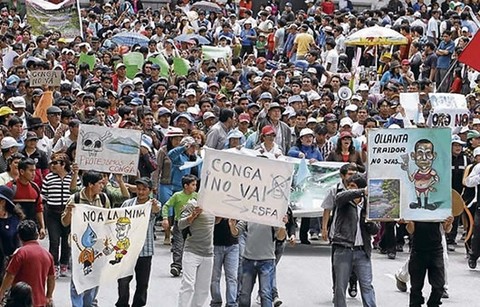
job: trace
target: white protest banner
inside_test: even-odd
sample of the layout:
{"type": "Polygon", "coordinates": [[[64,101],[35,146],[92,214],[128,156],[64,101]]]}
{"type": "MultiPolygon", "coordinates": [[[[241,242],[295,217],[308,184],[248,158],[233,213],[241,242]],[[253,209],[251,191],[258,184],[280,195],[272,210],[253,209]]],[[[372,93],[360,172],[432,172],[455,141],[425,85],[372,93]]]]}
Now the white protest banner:
{"type": "Polygon", "coordinates": [[[72,276],[77,292],[81,293],[88,289],[101,285],[115,286],[118,279],[124,277],[132,275],[139,255],[143,247],[148,227],[151,209],[151,202],[146,204],[123,208],[113,209],[107,209],[86,205],[76,204],[72,214],[71,232],[72,236],[72,276]]]}
{"type": "Polygon", "coordinates": [[[213,150],[206,148],[202,172],[202,179],[199,193],[198,204],[207,212],[216,216],[248,221],[273,226],[283,226],[282,218],[286,214],[290,196],[290,191],[293,175],[293,164],[264,158],[241,155],[229,152],[213,150]]]}
{"type": "Polygon", "coordinates": [[[137,130],[105,127],[93,125],[80,125],[80,129],[77,143],[76,162],[81,170],[93,170],[117,174],[137,175],[141,138],[141,131],[137,130]]]}
{"type": "Polygon", "coordinates": [[[30,78],[29,76],[30,85],[31,87],[44,86],[42,85],[55,86],[60,86],[61,78],[62,75],[60,70],[38,70],[36,71],[31,71],[30,78]]]}
{"type": "Polygon", "coordinates": [[[8,51],[3,55],[3,64],[4,68],[8,70],[9,69],[13,66],[14,66],[14,61],[15,57],[18,57],[19,55],[18,53],[12,50],[8,51]]]}
{"type": "Polygon", "coordinates": [[[418,92],[414,92],[412,93],[400,93],[400,103],[401,105],[404,109],[409,120],[411,120],[415,123],[418,123],[419,113],[419,107],[418,109],[419,101],[419,94],[418,92]]]}
{"type": "Polygon", "coordinates": [[[451,130],[447,128],[427,128],[423,129],[373,129],[368,131],[368,201],[367,214],[369,219],[384,221],[401,219],[419,221],[442,221],[452,214],[451,207],[451,130]]]}
{"type": "Polygon", "coordinates": [[[452,128],[461,127],[468,125],[469,119],[469,110],[466,101],[465,96],[460,94],[440,93],[430,93],[429,95],[432,111],[429,117],[428,122],[430,127],[448,127],[452,128]]]}
{"type": "Polygon", "coordinates": [[[25,1],[27,13],[26,18],[28,25],[30,25],[32,34],[36,36],[42,35],[49,30],[61,31],[62,37],[73,40],[77,36],[82,36],[82,25],[80,17],[80,1],[72,0],[65,0],[62,2],[57,4],[43,0],[27,0],[25,1]]]}
{"type": "Polygon", "coordinates": [[[227,58],[228,54],[229,53],[227,48],[223,47],[207,46],[203,45],[202,48],[203,59],[206,60],[212,59],[216,60],[220,58],[225,59],[227,58]]]}

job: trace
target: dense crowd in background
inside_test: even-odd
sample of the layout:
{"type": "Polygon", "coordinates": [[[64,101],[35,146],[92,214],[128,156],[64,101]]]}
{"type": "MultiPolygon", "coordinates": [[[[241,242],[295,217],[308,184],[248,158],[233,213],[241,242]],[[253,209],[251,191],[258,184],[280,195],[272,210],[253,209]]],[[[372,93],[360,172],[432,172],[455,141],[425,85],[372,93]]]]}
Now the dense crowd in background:
{"type": "MultiPolygon", "coordinates": [[[[276,286],[275,269],[287,242],[307,244],[320,239],[332,242],[334,306],[346,306],[345,293],[356,297],[358,278],[364,306],[375,306],[370,256],[373,248],[392,260],[408,246],[416,253],[397,276],[397,286],[404,292],[411,274],[410,306],[420,306],[424,301],[421,292],[427,269],[433,290],[427,305],[438,306],[442,297],[448,298],[444,258],[466,236],[459,231],[461,217],[438,223],[395,222],[375,223],[365,221],[367,131],[373,128],[427,128],[431,107],[429,93],[439,92],[466,94],[470,117],[469,125],[452,131],[452,188],[461,194],[475,218],[475,232],[467,243],[468,265],[474,270],[480,253],[480,210],[476,210],[480,151],[480,74],[456,59],[479,29],[478,0],[450,1],[375,1],[370,9],[356,10],[350,1],[305,0],[306,9],[294,10],[290,2],[263,1],[258,11],[252,12],[253,0],[230,1],[195,8],[195,1],[180,1],[155,9],[142,4],[142,0],[99,2],[90,0],[88,7],[80,9],[83,35],[70,40],[54,29],[39,35],[26,23],[24,2],[14,1],[0,9],[0,47],[3,57],[12,50],[17,53],[10,68],[0,68],[1,95],[0,100],[0,227],[2,284],[0,298],[13,284],[6,306],[17,306],[15,300],[28,299],[33,291],[34,306],[51,305],[55,279],[70,276],[70,252],[69,227],[75,202],[113,209],[152,201],[152,215],[146,242],[134,271],[137,284],[132,306],[145,306],[155,239],[172,246],[171,275],[182,276],[178,307],[202,306],[211,293],[211,306],[250,306],[256,276],[261,284],[257,299],[263,307],[283,304],[276,286]],[[290,210],[285,217],[286,229],[209,216],[194,204],[202,167],[180,168],[186,162],[201,159],[204,147],[220,150],[237,150],[244,147],[274,159],[284,155],[314,162],[331,161],[348,163],[340,170],[342,181],[325,197],[323,217],[295,219],[290,210]],[[94,125],[143,131],[137,177],[80,170],[75,161],[80,125],[94,125]],[[407,37],[408,44],[398,46],[347,46],[344,39],[357,31],[376,25],[390,28],[407,37]],[[62,72],[61,86],[30,87],[29,77],[34,70],[58,70],[62,72]],[[408,118],[399,98],[402,92],[419,92],[419,119],[408,118]],[[141,70],[130,79],[121,57],[130,52],[141,52],[145,60],[141,70]],[[138,33],[148,38],[148,44],[117,45],[112,37],[123,32],[138,33]],[[225,48],[227,57],[207,60],[202,56],[202,44],[225,48]],[[174,57],[186,58],[190,66],[186,75],[176,75],[172,66],[174,57]],[[148,60],[161,54],[172,67],[166,74],[157,62],[148,60]],[[82,52],[97,57],[93,67],[79,61],[82,52]],[[222,266],[226,276],[227,296],[222,299],[220,288],[222,266]],[[43,252],[35,238],[49,238],[49,253],[43,252]],[[340,94],[347,86],[351,92],[346,99],[340,94]],[[37,112],[40,105],[45,113],[37,112]]],[[[96,306],[97,287],[78,294],[72,282],[72,306],[96,306]]],[[[129,306],[129,277],[119,280],[117,306],[129,306]]]]}

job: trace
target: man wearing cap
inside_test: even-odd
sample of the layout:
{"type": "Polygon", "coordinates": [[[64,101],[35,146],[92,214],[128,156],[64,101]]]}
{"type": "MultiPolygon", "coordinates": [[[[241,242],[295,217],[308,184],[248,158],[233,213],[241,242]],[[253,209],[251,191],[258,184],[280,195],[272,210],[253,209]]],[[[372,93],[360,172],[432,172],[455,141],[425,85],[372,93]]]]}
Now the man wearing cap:
{"type": "Polygon", "coordinates": [[[52,144],[55,144],[60,137],[62,137],[66,130],[68,130],[68,126],[60,122],[62,110],[56,106],[52,106],[47,109],[47,118],[48,122],[45,127],[45,136],[52,139],[52,144]]]}
{"type": "Polygon", "coordinates": [[[290,2],[286,2],[288,3],[285,3],[284,11],[282,12],[281,19],[283,19],[288,23],[290,23],[294,21],[295,19],[295,15],[292,9],[292,3],[290,2]]]}
{"type": "Polygon", "coordinates": [[[124,63],[118,63],[115,67],[115,73],[112,77],[112,81],[113,89],[119,93],[120,94],[121,94],[121,90],[123,86],[123,84],[127,82],[131,82],[131,80],[127,78],[126,73],[126,67],[124,63]]]}
{"type": "Polygon", "coordinates": [[[285,45],[284,53],[286,57],[288,57],[290,62],[294,62],[295,60],[295,54],[292,52],[294,44],[295,39],[297,35],[297,26],[294,22],[288,27],[289,33],[286,40],[285,45]]]}
{"type": "Polygon", "coordinates": [[[68,149],[71,144],[77,141],[79,132],[79,127],[81,122],[78,119],[74,119],[69,122],[68,126],[69,130],[69,134],[62,137],[56,143],[53,148],[52,151],[54,153],[62,151],[64,152],[68,149]]]}
{"type": "Polygon", "coordinates": [[[37,117],[31,117],[28,123],[28,131],[32,131],[33,132],[37,135],[38,139],[37,144],[37,148],[42,151],[46,153],[48,161],[50,157],[52,152],[52,140],[45,136],[44,131],[45,133],[45,124],[43,124],[41,118],[37,117]]]}
{"type": "MultiPolygon", "coordinates": [[[[151,205],[151,211],[145,242],[136,263],[135,268],[136,289],[133,299],[132,306],[147,306],[147,292],[151,270],[152,258],[154,254],[154,223],[160,212],[160,207],[157,200],[150,197],[153,186],[152,181],[147,177],[141,177],[135,181],[136,189],[136,197],[127,200],[120,206],[123,208],[150,203],[151,205]]],[[[133,276],[131,275],[118,280],[118,292],[119,296],[115,306],[122,307],[129,306],[130,290],[129,286],[133,276]]]]}
{"type": "Polygon", "coordinates": [[[24,98],[20,96],[18,96],[10,98],[8,102],[11,104],[13,110],[17,112],[16,116],[17,116],[22,119],[22,126],[24,129],[27,128],[27,122],[32,115],[25,110],[26,108],[26,103],[24,98]]]}
{"type": "Polygon", "coordinates": [[[45,152],[42,151],[37,148],[38,138],[37,134],[33,131],[29,131],[26,136],[24,149],[21,152],[25,157],[30,158],[36,162],[35,176],[33,180],[39,187],[42,187],[43,180],[48,173],[49,173],[49,169],[48,158],[45,152]]]}
{"type": "MultiPolygon", "coordinates": [[[[272,126],[275,130],[276,134],[275,141],[279,146],[282,150],[284,155],[287,154],[292,144],[292,139],[291,130],[289,126],[280,120],[281,119],[281,115],[284,110],[284,108],[275,102],[269,104],[267,114],[265,118],[259,121],[259,128],[260,132],[264,126],[268,125],[272,126]]],[[[260,140],[258,139],[256,144],[260,144],[260,140]]]]}
{"type": "MultiPolygon", "coordinates": [[[[343,117],[340,121],[338,133],[330,138],[329,141],[330,142],[335,146],[337,145],[338,139],[340,136],[342,132],[346,132],[351,133],[352,131],[353,123],[352,119],[348,117],[343,117]]],[[[356,138],[352,137],[352,141],[356,151],[361,152],[361,142],[356,138]]]]}

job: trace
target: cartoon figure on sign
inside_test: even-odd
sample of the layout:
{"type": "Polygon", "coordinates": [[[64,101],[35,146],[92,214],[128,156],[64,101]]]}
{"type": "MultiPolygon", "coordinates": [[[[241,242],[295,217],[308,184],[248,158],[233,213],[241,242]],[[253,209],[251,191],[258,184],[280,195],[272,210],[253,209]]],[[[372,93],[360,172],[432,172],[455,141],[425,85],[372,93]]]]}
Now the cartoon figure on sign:
{"type": "Polygon", "coordinates": [[[401,169],[407,172],[409,180],[414,183],[417,198],[417,202],[412,202],[409,206],[411,209],[422,208],[421,196],[424,196],[423,209],[434,210],[440,206],[440,203],[428,203],[428,197],[430,192],[434,192],[437,190],[434,186],[440,179],[435,169],[433,169],[433,163],[437,156],[437,154],[434,150],[434,144],[430,141],[426,139],[421,139],[415,143],[414,151],[410,155],[418,168],[417,170],[410,174],[408,167],[408,156],[402,156],[403,162],[401,165],[401,169]]]}
{"type": "Polygon", "coordinates": [[[127,251],[130,246],[130,240],[128,236],[131,225],[131,220],[127,217],[120,217],[117,221],[115,231],[116,229],[116,235],[117,241],[113,248],[115,252],[115,259],[108,262],[113,265],[121,262],[122,258],[127,254],[127,251]]]}
{"type": "Polygon", "coordinates": [[[83,245],[83,249],[79,244],[77,235],[75,233],[72,237],[77,246],[80,251],[79,257],[78,258],[78,262],[84,264],[83,271],[84,275],[87,275],[92,272],[92,266],[95,260],[103,254],[97,251],[93,248],[97,241],[97,235],[89,224],[82,236],[81,243],[83,245]]]}

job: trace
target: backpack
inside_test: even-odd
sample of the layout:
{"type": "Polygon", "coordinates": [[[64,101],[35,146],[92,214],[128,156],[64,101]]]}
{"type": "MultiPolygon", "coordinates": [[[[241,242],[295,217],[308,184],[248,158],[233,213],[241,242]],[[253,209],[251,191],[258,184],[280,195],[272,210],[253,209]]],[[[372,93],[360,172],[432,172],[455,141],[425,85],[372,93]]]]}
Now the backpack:
{"type": "MultiPolygon", "coordinates": [[[[105,193],[101,192],[99,195],[101,201],[102,207],[106,207],[105,206],[107,199],[107,195],[106,197],[105,193]]],[[[74,195],[74,202],[75,204],[79,204],[80,202],[80,192],[76,192],[74,195]]]]}

